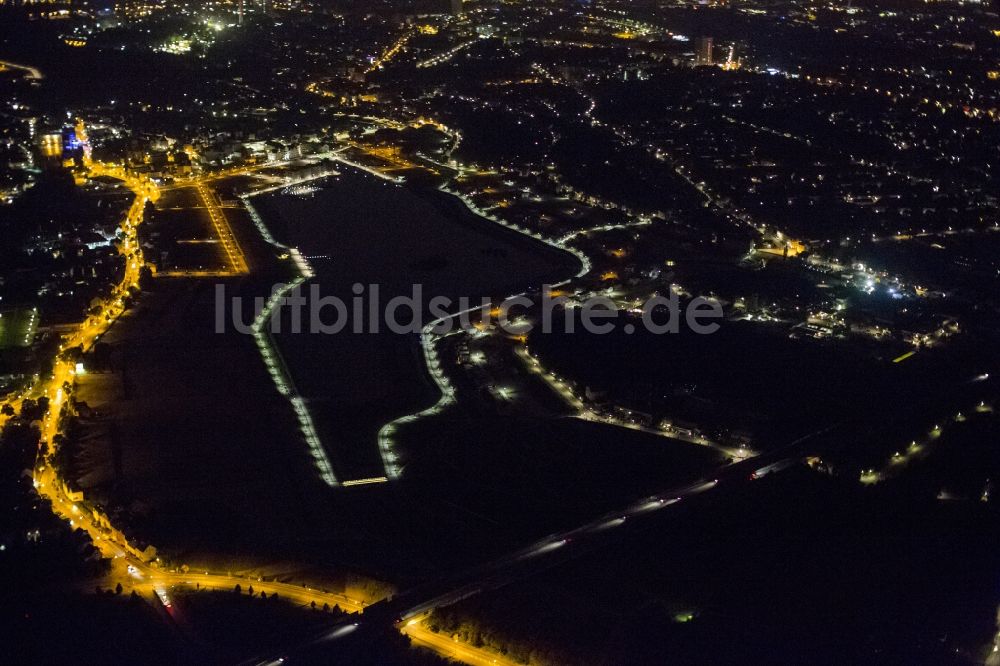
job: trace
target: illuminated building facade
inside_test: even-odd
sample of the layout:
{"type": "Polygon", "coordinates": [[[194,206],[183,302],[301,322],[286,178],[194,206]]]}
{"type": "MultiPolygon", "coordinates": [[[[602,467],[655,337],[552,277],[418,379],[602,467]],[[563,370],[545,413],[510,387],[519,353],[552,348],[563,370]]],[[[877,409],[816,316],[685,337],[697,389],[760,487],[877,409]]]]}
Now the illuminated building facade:
{"type": "Polygon", "coordinates": [[[695,64],[701,66],[713,65],[713,37],[699,37],[697,44],[697,49],[696,53],[695,64]]]}

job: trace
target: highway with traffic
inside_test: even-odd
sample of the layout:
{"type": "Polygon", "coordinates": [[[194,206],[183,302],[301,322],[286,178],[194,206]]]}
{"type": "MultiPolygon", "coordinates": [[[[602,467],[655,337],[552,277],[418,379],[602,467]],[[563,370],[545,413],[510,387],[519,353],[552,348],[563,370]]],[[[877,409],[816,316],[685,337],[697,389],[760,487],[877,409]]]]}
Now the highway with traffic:
{"type": "Polygon", "coordinates": [[[328,638],[345,624],[338,623],[310,641],[248,660],[246,664],[309,663],[341,659],[359,649],[355,642],[393,627],[411,637],[414,642],[470,664],[501,663],[490,651],[457,642],[449,637],[432,638],[426,621],[434,610],[446,607],[490,590],[495,590],[545,571],[602,546],[631,526],[640,524],[664,510],[716,489],[754,481],[772,470],[804,460],[822,443],[827,442],[839,426],[825,427],[753,459],[736,462],[720,467],[711,476],[670,488],[635,501],[619,510],[608,512],[580,526],[551,534],[523,548],[445,579],[429,582],[368,606],[359,618],[351,620],[352,630],[337,633],[335,642],[328,638]]]}

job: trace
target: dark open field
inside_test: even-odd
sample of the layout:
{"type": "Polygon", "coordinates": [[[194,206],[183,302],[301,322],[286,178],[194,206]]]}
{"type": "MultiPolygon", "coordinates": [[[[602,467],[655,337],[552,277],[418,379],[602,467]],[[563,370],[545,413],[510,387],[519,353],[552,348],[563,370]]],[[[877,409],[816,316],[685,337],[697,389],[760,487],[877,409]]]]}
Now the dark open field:
{"type": "Polygon", "coordinates": [[[715,334],[699,335],[682,326],[679,334],[656,335],[640,329],[632,336],[619,331],[606,336],[577,332],[533,333],[529,344],[544,365],[582,385],[607,391],[609,400],[662,417],[748,430],[756,436],[760,449],[775,446],[835,424],[852,424],[859,433],[878,427],[901,429],[917,415],[947,413],[955,396],[977,387],[971,378],[994,367],[992,357],[978,338],[960,338],[940,347],[922,350],[904,363],[893,363],[894,356],[850,341],[791,340],[785,331],[750,322],[723,321],[715,334]]]}
{"type": "Polygon", "coordinates": [[[477,630],[488,644],[505,646],[514,653],[532,652],[557,664],[734,664],[759,663],[862,664],[982,664],[996,629],[995,573],[997,565],[995,507],[976,501],[936,501],[932,488],[864,487],[854,481],[819,475],[802,467],[683,502],[647,520],[625,525],[606,538],[607,545],[509,587],[476,596],[442,612],[436,623],[444,634],[477,630]]]}

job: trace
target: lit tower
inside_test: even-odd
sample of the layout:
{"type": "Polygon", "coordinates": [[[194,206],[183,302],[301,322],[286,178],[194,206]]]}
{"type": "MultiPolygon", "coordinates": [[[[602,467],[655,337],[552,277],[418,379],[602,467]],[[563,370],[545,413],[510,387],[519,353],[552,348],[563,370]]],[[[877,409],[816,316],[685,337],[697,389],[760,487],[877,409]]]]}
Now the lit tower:
{"type": "Polygon", "coordinates": [[[451,0],[451,15],[455,17],[460,17],[463,13],[463,0],[451,0]]]}
{"type": "Polygon", "coordinates": [[[695,63],[698,65],[713,65],[713,37],[700,37],[697,44],[696,58],[695,63]]]}

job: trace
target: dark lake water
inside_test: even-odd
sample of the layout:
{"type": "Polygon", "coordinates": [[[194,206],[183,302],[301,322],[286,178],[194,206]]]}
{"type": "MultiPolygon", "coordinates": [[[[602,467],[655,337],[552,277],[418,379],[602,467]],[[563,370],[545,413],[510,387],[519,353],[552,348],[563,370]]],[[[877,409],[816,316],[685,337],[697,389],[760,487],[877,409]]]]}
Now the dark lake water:
{"type": "MultiPolygon", "coordinates": [[[[310,283],[318,285],[323,296],[337,296],[351,307],[355,284],[364,285],[367,299],[372,284],[378,284],[382,309],[393,296],[411,296],[414,284],[422,285],[425,306],[431,297],[502,297],[548,282],[557,282],[575,274],[580,269],[576,258],[471,214],[460,200],[437,190],[401,186],[358,171],[348,170],[317,183],[322,189],[308,197],[272,193],[255,198],[255,204],[277,240],[296,247],[309,259],[316,275],[310,283]]],[[[438,395],[425,371],[417,336],[387,332],[383,322],[378,333],[352,333],[353,321],[339,334],[308,334],[308,312],[303,317],[303,333],[294,334],[285,329],[276,337],[300,394],[307,400],[317,429],[340,481],[383,475],[377,443],[377,429],[394,418],[430,406],[438,395]]],[[[327,307],[322,318],[328,324],[337,319],[334,309],[327,307]]],[[[409,321],[408,310],[399,310],[399,322],[409,321]]]]}

